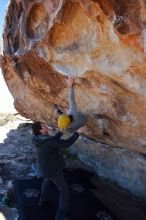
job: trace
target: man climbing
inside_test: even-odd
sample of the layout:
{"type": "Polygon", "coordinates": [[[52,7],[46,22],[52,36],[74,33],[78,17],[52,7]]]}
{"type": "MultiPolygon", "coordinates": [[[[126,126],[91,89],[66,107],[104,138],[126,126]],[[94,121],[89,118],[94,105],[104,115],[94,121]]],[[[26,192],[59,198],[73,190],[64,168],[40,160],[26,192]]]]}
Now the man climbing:
{"type": "Polygon", "coordinates": [[[84,126],[86,121],[86,119],[85,115],[77,110],[77,107],[75,99],[73,84],[74,84],[74,81],[72,77],[68,77],[67,84],[68,84],[69,100],[69,108],[67,112],[68,113],[63,113],[60,108],[56,105],[54,105],[55,107],[55,109],[59,115],[58,120],[58,127],[62,129],[68,129],[70,131],[74,131],[80,127],[84,126]]]}
{"type": "Polygon", "coordinates": [[[78,138],[80,134],[80,133],[84,131],[84,127],[79,128],[71,137],[66,140],[64,140],[60,139],[63,134],[61,130],[54,136],[49,135],[49,130],[46,124],[40,122],[36,122],[32,124],[32,131],[34,135],[33,140],[36,146],[37,163],[39,171],[44,179],[42,186],[41,192],[40,205],[42,205],[47,202],[47,196],[46,198],[47,192],[46,194],[50,179],[56,186],[60,194],[59,205],[58,210],[55,217],[55,220],[67,220],[68,211],[69,197],[69,190],[68,185],[64,177],[62,172],[61,172],[65,165],[65,163],[61,150],[61,148],[66,148],[71,146],[78,138]]]}

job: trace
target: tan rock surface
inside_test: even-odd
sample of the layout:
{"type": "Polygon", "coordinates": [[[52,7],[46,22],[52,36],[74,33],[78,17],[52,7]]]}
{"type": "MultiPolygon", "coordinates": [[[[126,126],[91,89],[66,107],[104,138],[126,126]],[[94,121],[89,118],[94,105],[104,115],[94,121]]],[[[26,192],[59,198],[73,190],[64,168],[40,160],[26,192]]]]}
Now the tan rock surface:
{"type": "Polygon", "coordinates": [[[65,76],[70,75],[75,76],[75,92],[78,108],[88,116],[88,130],[85,135],[100,142],[106,143],[112,146],[124,147],[146,155],[146,69],[145,38],[144,34],[146,23],[146,5],[144,0],[127,1],[125,0],[99,0],[95,1],[85,0],[78,0],[74,1],[60,0],[20,1],[11,1],[7,11],[6,22],[4,32],[4,54],[2,62],[3,73],[9,89],[13,96],[16,109],[24,116],[36,120],[41,120],[46,121],[55,127],[54,116],[56,120],[58,116],[54,114],[53,103],[57,104],[61,106],[64,111],[68,106],[67,90],[65,82],[65,76]],[[104,119],[97,119],[97,114],[102,114],[104,119]]]}

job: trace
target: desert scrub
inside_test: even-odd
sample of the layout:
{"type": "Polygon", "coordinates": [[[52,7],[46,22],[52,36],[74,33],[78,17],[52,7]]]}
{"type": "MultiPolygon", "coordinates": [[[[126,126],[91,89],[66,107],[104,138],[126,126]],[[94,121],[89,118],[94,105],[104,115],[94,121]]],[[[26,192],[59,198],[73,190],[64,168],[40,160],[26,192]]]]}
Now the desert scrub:
{"type": "Polygon", "coordinates": [[[0,113],[0,126],[3,126],[7,124],[8,122],[16,120],[15,119],[15,114],[5,113],[0,113]]]}

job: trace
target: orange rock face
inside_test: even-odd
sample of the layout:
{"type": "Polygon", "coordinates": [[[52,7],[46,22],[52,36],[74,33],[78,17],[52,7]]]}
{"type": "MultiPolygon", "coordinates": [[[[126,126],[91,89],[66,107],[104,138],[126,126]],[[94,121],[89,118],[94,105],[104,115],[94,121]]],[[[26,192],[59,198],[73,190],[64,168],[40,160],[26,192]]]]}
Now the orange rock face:
{"type": "Polygon", "coordinates": [[[113,0],[84,0],[68,1],[62,0],[22,1],[16,0],[10,2],[5,22],[5,27],[3,36],[4,40],[4,52],[2,62],[3,74],[9,89],[15,99],[14,104],[17,110],[24,116],[31,119],[45,121],[56,127],[57,116],[54,112],[53,104],[58,104],[66,112],[68,105],[68,98],[67,87],[65,81],[67,75],[75,77],[75,92],[78,109],[88,116],[87,128],[85,135],[100,142],[108,144],[112,146],[121,147],[121,146],[146,155],[146,52],[146,35],[144,34],[146,29],[146,4],[144,0],[139,1],[113,0]],[[102,114],[102,119],[98,119],[98,114],[102,114]]]}

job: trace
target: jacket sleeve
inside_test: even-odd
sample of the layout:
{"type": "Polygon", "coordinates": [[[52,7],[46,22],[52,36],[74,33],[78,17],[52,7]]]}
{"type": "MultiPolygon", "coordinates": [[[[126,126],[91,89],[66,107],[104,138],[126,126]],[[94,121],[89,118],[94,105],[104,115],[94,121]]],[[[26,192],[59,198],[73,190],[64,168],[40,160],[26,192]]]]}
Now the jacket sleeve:
{"type": "Polygon", "coordinates": [[[60,131],[53,137],[59,139],[63,134],[64,133],[60,131]]]}
{"type": "Polygon", "coordinates": [[[77,107],[75,99],[74,88],[73,87],[69,87],[68,91],[69,95],[69,106],[68,113],[76,112],[77,111],[77,107]]]}
{"type": "Polygon", "coordinates": [[[58,143],[58,144],[60,148],[67,148],[71,146],[78,138],[79,137],[79,133],[77,132],[75,132],[71,137],[66,140],[60,140],[59,138],[58,143]]]}

